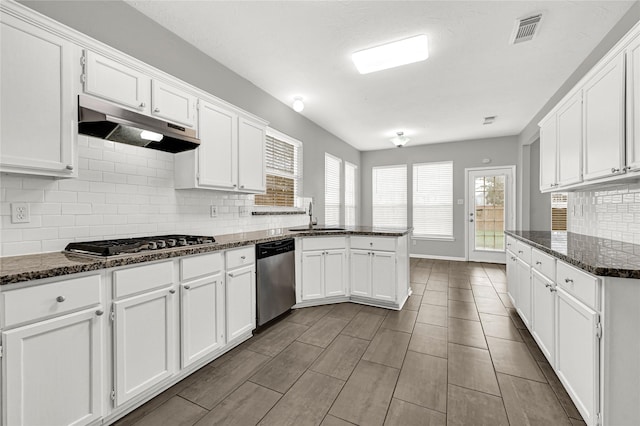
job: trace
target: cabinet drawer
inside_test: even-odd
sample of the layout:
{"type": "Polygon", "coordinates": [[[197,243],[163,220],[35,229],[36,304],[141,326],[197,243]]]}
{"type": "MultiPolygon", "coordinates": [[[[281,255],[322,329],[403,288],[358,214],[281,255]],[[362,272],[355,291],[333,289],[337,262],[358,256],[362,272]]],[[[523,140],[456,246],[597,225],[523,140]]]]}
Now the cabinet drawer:
{"type": "Polygon", "coordinates": [[[599,279],[596,277],[579,270],[561,261],[557,261],[557,265],[556,284],[575,297],[594,309],[598,311],[598,287],[599,279]]]}
{"type": "Polygon", "coordinates": [[[506,236],[506,249],[507,249],[515,253],[517,251],[516,246],[517,241],[515,238],[508,236],[506,236]]]}
{"type": "Polygon", "coordinates": [[[114,298],[121,298],[130,295],[162,287],[171,285],[174,279],[173,262],[165,262],[150,265],[139,266],[113,272],[114,288],[114,298]]]}
{"type": "Polygon", "coordinates": [[[310,238],[303,238],[303,250],[316,250],[333,249],[337,249],[346,248],[346,237],[314,237],[310,238]]]}
{"type": "Polygon", "coordinates": [[[547,278],[551,280],[555,280],[555,258],[544,253],[537,249],[533,248],[531,258],[532,256],[532,262],[531,266],[547,278]]]}
{"type": "Polygon", "coordinates": [[[255,246],[252,245],[247,247],[239,249],[227,251],[226,254],[226,268],[230,269],[238,267],[243,266],[251,265],[255,263],[255,246]]]}
{"type": "Polygon", "coordinates": [[[224,266],[223,262],[222,253],[217,252],[215,253],[211,253],[189,257],[181,259],[181,281],[187,280],[215,273],[222,270],[224,266]]]}
{"type": "Polygon", "coordinates": [[[100,275],[93,275],[80,278],[72,279],[36,286],[8,291],[2,294],[2,301],[4,316],[4,326],[8,327],[17,324],[36,320],[54,315],[59,315],[101,303],[101,282],[100,275]]]}
{"type": "Polygon", "coordinates": [[[528,245],[527,244],[520,241],[516,241],[516,253],[519,258],[528,264],[531,265],[531,252],[532,248],[528,245]]]}
{"type": "Polygon", "coordinates": [[[357,249],[370,250],[392,251],[396,251],[396,238],[384,238],[362,237],[351,237],[351,248],[357,249]]]}

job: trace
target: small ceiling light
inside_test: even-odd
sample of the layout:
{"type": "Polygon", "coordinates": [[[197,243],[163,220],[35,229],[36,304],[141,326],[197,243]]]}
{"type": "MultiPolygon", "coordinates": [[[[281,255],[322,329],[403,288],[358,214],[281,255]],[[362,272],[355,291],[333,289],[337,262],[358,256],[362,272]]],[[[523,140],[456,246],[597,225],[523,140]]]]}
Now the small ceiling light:
{"type": "Polygon", "coordinates": [[[294,110],[295,111],[299,113],[303,111],[305,106],[304,103],[302,99],[303,98],[298,96],[294,98],[294,100],[292,106],[294,110]]]}
{"type": "Polygon", "coordinates": [[[398,41],[359,51],[352,54],[352,59],[357,69],[361,74],[365,74],[425,60],[428,58],[428,39],[426,35],[420,35],[398,41]]]}
{"type": "Polygon", "coordinates": [[[485,125],[494,124],[492,123],[496,120],[497,116],[487,116],[489,117],[484,117],[484,120],[483,125],[485,125]]]}
{"type": "Polygon", "coordinates": [[[163,139],[163,135],[155,132],[144,130],[140,133],[140,138],[143,139],[158,142],[162,140],[163,139]]]}
{"type": "Polygon", "coordinates": [[[395,146],[399,148],[404,146],[404,145],[411,140],[408,137],[404,136],[404,132],[397,132],[396,136],[391,139],[391,141],[395,146]]]}

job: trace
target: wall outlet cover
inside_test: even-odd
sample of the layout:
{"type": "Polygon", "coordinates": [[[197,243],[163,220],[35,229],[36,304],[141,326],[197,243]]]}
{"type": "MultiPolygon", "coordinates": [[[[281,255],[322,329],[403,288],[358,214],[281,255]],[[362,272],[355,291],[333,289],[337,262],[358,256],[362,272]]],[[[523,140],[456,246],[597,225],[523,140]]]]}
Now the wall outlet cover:
{"type": "Polygon", "coordinates": [[[12,223],[30,223],[30,208],[28,203],[11,203],[11,219],[12,223]]]}
{"type": "Polygon", "coordinates": [[[249,208],[246,206],[240,206],[239,209],[239,214],[241,217],[245,217],[249,215],[249,208]]]}
{"type": "Polygon", "coordinates": [[[217,206],[211,205],[210,208],[210,214],[211,218],[216,218],[218,214],[217,210],[217,206]]]}

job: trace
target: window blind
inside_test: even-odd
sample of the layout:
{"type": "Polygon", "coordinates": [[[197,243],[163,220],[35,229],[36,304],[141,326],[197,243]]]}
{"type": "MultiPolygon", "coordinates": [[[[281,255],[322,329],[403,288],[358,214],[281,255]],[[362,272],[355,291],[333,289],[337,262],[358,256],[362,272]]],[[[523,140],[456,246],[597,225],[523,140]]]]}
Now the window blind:
{"type": "Polygon", "coordinates": [[[567,217],[568,195],[567,193],[551,193],[551,220],[552,224],[551,231],[567,231],[567,217]]]}
{"type": "Polygon", "coordinates": [[[325,225],[338,225],[340,222],[340,211],[341,207],[340,196],[340,174],[341,162],[342,160],[327,153],[325,153],[325,225]]]}
{"type": "Polygon", "coordinates": [[[373,167],[372,172],[372,222],[374,227],[407,227],[407,165],[393,165],[395,166],[373,167]]]}
{"type": "Polygon", "coordinates": [[[301,165],[301,154],[302,144],[271,129],[269,129],[266,136],[265,153],[266,183],[266,193],[255,196],[255,204],[263,206],[295,207],[296,199],[301,189],[301,178],[302,174],[301,165]]]}
{"type": "Polygon", "coordinates": [[[437,162],[435,163],[413,164],[413,227],[415,236],[432,237],[453,237],[453,162],[437,162]]]}
{"type": "Polygon", "coordinates": [[[344,217],[345,217],[344,224],[347,226],[356,226],[356,174],[357,166],[345,161],[345,204],[344,208],[345,212],[344,217]]]}

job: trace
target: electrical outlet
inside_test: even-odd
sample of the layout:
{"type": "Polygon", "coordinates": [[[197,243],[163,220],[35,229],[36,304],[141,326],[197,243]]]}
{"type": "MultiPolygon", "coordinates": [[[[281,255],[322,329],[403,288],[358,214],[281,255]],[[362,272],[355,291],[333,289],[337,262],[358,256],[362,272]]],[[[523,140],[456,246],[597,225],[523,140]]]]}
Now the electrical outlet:
{"type": "Polygon", "coordinates": [[[247,206],[240,206],[239,209],[239,214],[241,217],[245,217],[249,215],[249,210],[247,206]]]}
{"type": "Polygon", "coordinates": [[[211,218],[216,218],[218,214],[217,210],[217,206],[211,205],[210,208],[210,214],[211,218]]]}
{"type": "Polygon", "coordinates": [[[12,220],[11,218],[12,223],[30,223],[30,209],[28,203],[11,203],[11,208],[12,220]]]}

